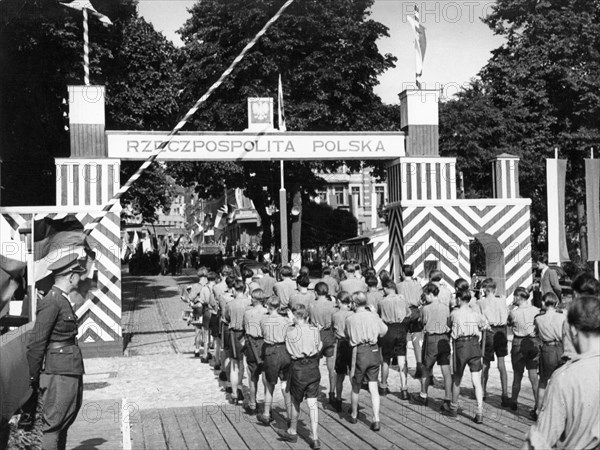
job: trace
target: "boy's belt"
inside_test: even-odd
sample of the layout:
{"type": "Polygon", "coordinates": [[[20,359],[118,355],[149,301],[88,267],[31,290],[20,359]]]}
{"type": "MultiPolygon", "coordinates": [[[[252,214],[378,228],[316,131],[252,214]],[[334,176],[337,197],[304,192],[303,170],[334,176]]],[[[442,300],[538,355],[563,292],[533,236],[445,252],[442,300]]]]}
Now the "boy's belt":
{"type": "Polygon", "coordinates": [[[48,345],[48,349],[58,349],[67,347],[77,345],[75,341],[73,340],[71,341],[66,341],[50,342],[48,345]]]}

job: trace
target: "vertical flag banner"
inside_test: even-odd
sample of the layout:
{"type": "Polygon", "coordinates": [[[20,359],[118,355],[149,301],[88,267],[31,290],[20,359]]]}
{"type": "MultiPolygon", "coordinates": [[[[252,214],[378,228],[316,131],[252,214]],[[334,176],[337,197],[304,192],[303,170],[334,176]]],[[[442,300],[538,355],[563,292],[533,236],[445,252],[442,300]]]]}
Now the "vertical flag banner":
{"type": "Polygon", "coordinates": [[[547,198],[548,220],[548,259],[550,263],[560,263],[569,259],[566,241],[565,222],[565,186],[567,161],[563,159],[547,159],[547,198]]]}
{"type": "Polygon", "coordinates": [[[423,64],[427,45],[426,40],[425,27],[420,22],[420,16],[418,7],[415,4],[414,16],[407,16],[407,19],[413,29],[415,36],[415,61],[416,83],[418,88],[421,89],[421,79],[423,68],[423,64]]]}
{"type": "Polygon", "coordinates": [[[587,236],[588,244],[588,261],[600,261],[600,159],[585,159],[586,195],[587,236]]]}
{"type": "Polygon", "coordinates": [[[283,96],[282,81],[281,74],[279,74],[278,83],[278,129],[283,132],[287,131],[285,119],[283,96]]]}

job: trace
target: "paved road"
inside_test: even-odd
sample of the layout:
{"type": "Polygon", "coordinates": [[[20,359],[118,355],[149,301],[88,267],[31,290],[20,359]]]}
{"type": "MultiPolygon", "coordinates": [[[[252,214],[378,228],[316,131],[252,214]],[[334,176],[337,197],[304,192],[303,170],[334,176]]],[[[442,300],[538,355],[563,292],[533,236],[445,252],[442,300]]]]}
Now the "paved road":
{"type": "MultiPolygon", "coordinates": [[[[289,448],[278,440],[274,429],[256,426],[255,419],[243,414],[241,408],[228,405],[223,387],[212,368],[193,357],[193,329],[180,319],[186,306],[179,298],[179,287],[192,281],[191,275],[144,277],[123,276],[123,331],[128,340],[125,357],[87,359],[86,364],[84,406],[69,436],[68,448],[112,449],[123,448],[289,448]],[[131,438],[123,443],[123,434],[131,438]]],[[[325,448],[515,448],[520,446],[524,434],[531,423],[526,417],[529,409],[522,405],[517,414],[499,408],[499,381],[496,369],[491,372],[490,393],[485,412],[487,422],[482,426],[473,425],[469,420],[474,406],[468,373],[463,384],[467,398],[463,403],[464,413],[457,419],[449,419],[439,414],[439,399],[443,398],[441,374],[436,367],[436,386],[430,391],[433,407],[423,408],[400,401],[396,394],[388,395],[382,402],[382,433],[375,434],[368,429],[370,409],[366,394],[360,397],[364,413],[357,425],[348,424],[344,415],[332,411],[324,398],[328,382],[325,367],[322,363],[322,389],[321,418],[323,422],[321,440],[325,448]]],[[[533,403],[531,391],[524,380],[521,397],[527,407],[533,403]]],[[[391,392],[399,392],[399,380],[396,371],[391,371],[391,392]]],[[[309,424],[307,420],[300,425],[301,437],[307,438],[309,424]]],[[[308,448],[307,440],[300,439],[292,448],[308,448]]],[[[279,412],[283,412],[281,396],[278,392],[275,401],[279,412]]],[[[418,382],[410,378],[409,385],[411,391],[418,391],[418,382]]],[[[278,415],[274,428],[285,426],[283,416],[278,415]]],[[[344,391],[345,409],[349,398],[349,385],[344,391]]],[[[414,359],[409,348],[409,367],[414,367],[414,359]]]]}

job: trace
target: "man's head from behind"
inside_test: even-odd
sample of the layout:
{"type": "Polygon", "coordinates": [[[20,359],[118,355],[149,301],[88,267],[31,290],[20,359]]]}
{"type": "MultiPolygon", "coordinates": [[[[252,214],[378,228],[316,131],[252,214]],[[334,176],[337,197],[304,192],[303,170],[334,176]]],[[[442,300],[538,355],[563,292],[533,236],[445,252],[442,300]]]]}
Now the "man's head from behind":
{"type": "Polygon", "coordinates": [[[597,350],[600,337],[600,296],[583,295],[575,298],[569,307],[567,318],[570,326],[570,331],[573,338],[573,342],[578,353],[585,353],[595,348],[597,350]]]}

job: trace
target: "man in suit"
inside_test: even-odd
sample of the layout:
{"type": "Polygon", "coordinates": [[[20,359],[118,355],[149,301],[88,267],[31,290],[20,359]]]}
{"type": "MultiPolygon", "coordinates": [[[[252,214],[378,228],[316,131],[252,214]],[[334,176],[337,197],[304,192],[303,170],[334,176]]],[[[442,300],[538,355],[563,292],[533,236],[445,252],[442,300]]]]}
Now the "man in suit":
{"type": "Polygon", "coordinates": [[[61,258],[49,266],[49,270],[53,273],[55,281],[47,295],[38,303],[36,321],[30,335],[27,356],[29,366],[30,384],[34,391],[39,388],[44,400],[42,449],[65,449],[68,429],[74,422],[81,407],[83,390],[82,376],[84,372],[82,353],[77,344],[77,318],[68,295],[77,288],[83,275],[87,270],[80,262],[76,254],[70,254],[61,258]]]}
{"type": "Polygon", "coordinates": [[[558,298],[560,303],[562,293],[562,289],[559,283],[558,276],[556,272],[548,266],[548,260],[547,256],[543,256],[537,261],[537,266],[540,271],[540,291],[542,296],[549,292],[553,292],[558,298]]]}

